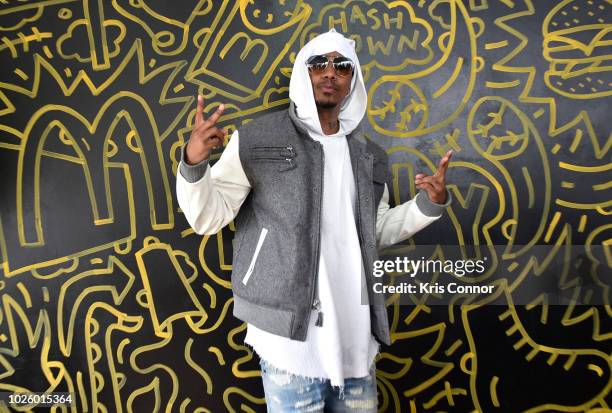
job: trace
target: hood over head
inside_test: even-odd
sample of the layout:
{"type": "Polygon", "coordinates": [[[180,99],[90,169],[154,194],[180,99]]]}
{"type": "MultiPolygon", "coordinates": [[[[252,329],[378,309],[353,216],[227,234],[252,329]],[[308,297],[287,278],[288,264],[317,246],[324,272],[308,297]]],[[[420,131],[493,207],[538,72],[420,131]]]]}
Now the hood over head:
{"type": "Polygon", "coordinates": [[[312,56],[336,51],[355,62],[355,68],[351,83],[350,94],[342,100],[339,118],[340,128],[337,134],[325,136],[344,136],[352,132],[360,123],[365,113],[367,105],[367,95],[359,62],[355,49],[355,40],[344,37],[333,28],[328,32],[321,34],[309,41],[297,54],[290,79],[289,92],[290,100],[294,103],[297,117],[308,131],[317,135],[324,135],[320,124],[311,81],[305,62],[312,56]]]}

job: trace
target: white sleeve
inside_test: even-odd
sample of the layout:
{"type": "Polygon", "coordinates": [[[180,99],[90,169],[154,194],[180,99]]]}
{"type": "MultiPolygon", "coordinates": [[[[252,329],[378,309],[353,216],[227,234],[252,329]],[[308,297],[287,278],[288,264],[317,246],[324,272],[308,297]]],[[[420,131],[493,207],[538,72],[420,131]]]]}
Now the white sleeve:
{"type": "Polygon", "coordinates": [[[385,183],[384,191],[377,212],[376,229],[378,245],[378,250],[395,244],[409,238],[419,231],[427,226],[441,217],[445,209],[451,202],[451,197],[450,192],[446,189],[447,199],[446,204],[437,204],[430,201],[426,191],[422,190],[412,199],[393,208],[390,208],[389,202],[389,191],[385,183]]]}
{"type": "Polygon", "coordinates": [[[185,143],[178,170],[176,187],[178,203],[190,225],[196,233],[208,235],[215,234],[235,218],[242,204],[250,191],[251,186],[246,176],[239,157],[239,146],[238,131],[236,130],[231,137],[219,160],[210,168],[207,159],[195,165],[189,165],[184,162],[185,143]]]}

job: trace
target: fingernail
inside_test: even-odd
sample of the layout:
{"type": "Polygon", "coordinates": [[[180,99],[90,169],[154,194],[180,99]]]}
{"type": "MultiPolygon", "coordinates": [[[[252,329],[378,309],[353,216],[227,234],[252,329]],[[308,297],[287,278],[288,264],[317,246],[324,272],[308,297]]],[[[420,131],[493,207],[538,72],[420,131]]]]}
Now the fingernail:
{"type": "Polygon", "coordinates": [[[201,101],[202,99],[202,97],[199,93],[198,95],[198,101],[201,101]]]}
{"type": "Polygon", "coordinates": [[[219,109],[220,110],[224,110],[224,104],[220,104],[219,109]]]}

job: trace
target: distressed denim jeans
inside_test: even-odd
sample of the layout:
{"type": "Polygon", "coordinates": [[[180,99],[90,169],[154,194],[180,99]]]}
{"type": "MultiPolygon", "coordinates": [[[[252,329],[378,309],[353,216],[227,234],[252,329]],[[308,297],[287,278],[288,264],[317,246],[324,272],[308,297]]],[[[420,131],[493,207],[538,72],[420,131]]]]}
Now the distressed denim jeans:
{"type": "Polygon", "coordinates": [[[268,413],[327,412],[344,412],[377,413],[377,403],[376,370],[375,363],[371,364],[369,376],[358,378],[345,378],[342,395],[337,388],[332,387],[329,379],[317,378],[310,378],[292,374],[274,367],[264,360],[260,360],[263,384],[268,413]]]}

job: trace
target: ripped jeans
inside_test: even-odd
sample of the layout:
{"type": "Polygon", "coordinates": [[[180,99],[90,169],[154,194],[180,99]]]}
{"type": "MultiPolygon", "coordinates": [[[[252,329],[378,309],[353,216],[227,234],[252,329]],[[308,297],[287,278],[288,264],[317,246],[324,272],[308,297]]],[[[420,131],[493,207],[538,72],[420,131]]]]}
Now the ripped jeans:
{"type": "Polygon", "coordinates": [[[278,369],[261,359],[260,361],[264,390],[268,413],[327,412],[346,412],[377,413],[377,395],[375,362],[370,366],[370,375],[360,378],[348,378],[344,380],[344,386],[341,391],[332,387],[329,379],[311,378],[292,374],[278,369]]]}

